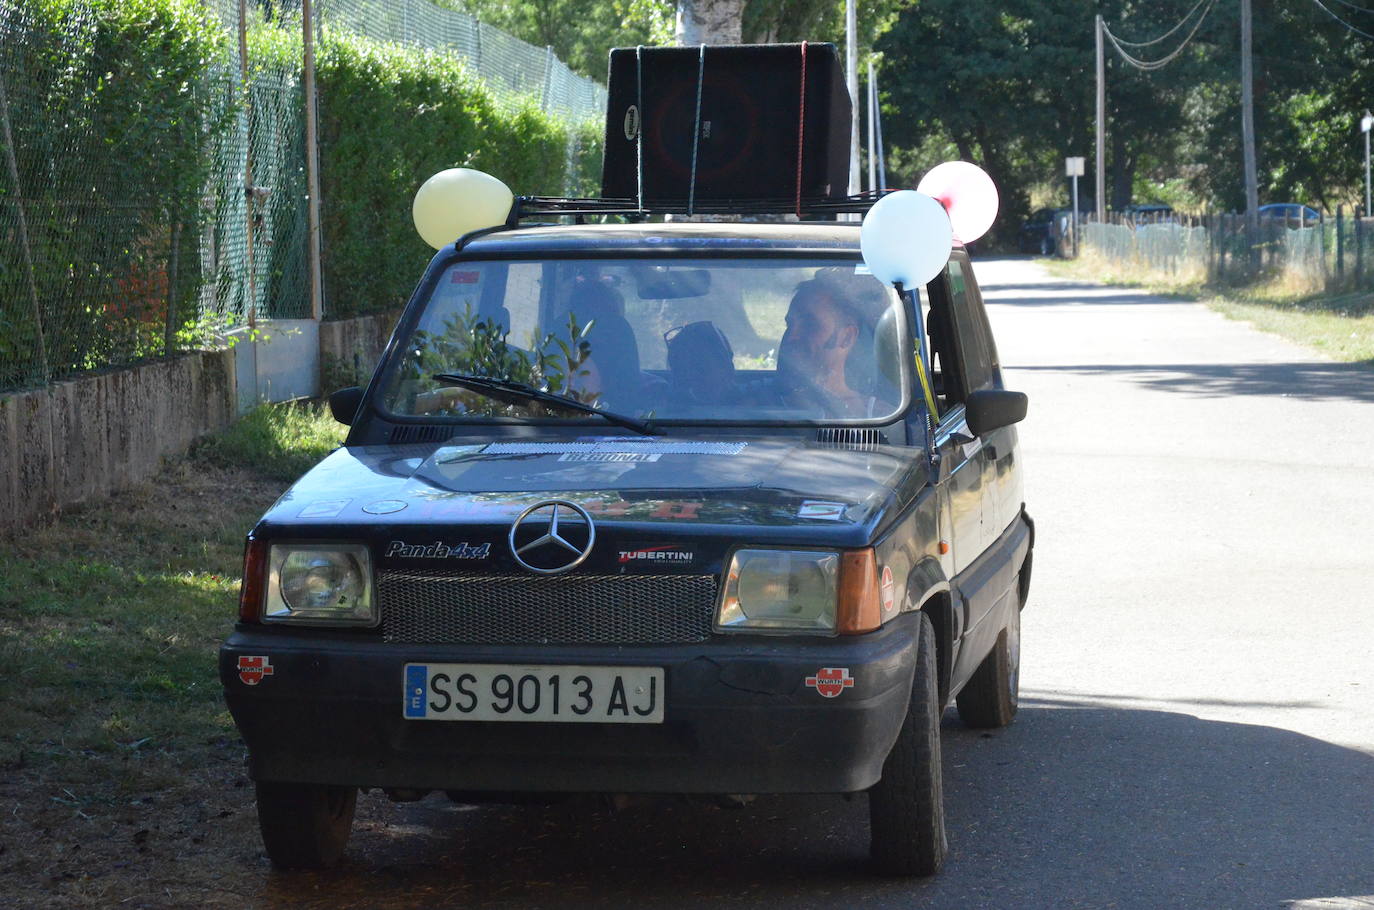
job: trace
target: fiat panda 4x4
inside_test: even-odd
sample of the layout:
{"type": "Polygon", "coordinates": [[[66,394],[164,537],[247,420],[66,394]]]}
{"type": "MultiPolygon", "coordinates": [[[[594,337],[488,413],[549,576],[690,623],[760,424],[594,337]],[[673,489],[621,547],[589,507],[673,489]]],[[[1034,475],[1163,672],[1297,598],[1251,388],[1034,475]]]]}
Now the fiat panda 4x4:
{"type": "Polygon", "coordinates": [[[954,161],[927,173],[920,192],[846,194],[851,107],[834,46],[807,43],[753,47],[617,49],[611,52],[601,198],[516,198],[496,178],[459,168],[435,174],[416,194],[416,228],[436,250],[367,386],[335,392],[330,408],[350,428],[345,443],[282,495],[248,536],[239,622],[221,650],[219,669],[229,707],[247,744],[266,852],[278,867],[327,866],[342,855],[360,788],[410,800],[438,790],[464,802],[573,794],[867,794],[875,864],[886,873],[933,874],[946,856],[939,721],[951,700],[968,725],[1003,726],[1016,714],[1021,611],[1030,581],[1033,526],[1025,511],[1015,425],[1026,414],[1026,397],[1003,388],[995,345],[965,248],[995,217],[996,188],[974,165],[954,161]],[[646,223],[648,215],[794,215],[792,223],[646,223]],[[864,226],[825,219],[863,212],[864,226]]]}
{"type": "Polygon", "coordinates": [[[821,222],[782,224],[569,224],[496,230],[444,248],[429,265],[367,388],[336,392],[330,403],[349,428],[346,442],[276,501],[248,537],[240,620],[221,650],[219,668],[228,704],[247,744],[266,851],[279,867],[330,865],[343,852],[359,788],[408,799],[437,789],[467,802],[516,794],[603,793],[704,794],[867,793],[875,863],[886,872],[932,874],[945,856],[939,720],[951,700],[965,724],[986,728],[1010,723],[1017,708],[1020,617],[1030,581],[1033,527],[1024,506],[1016,432],[1026,398],[1003,389],[996,349],[967,254],[957,243],[934,281],[902,292],[870,275],[860,252],[858,225],[821,222]]]}

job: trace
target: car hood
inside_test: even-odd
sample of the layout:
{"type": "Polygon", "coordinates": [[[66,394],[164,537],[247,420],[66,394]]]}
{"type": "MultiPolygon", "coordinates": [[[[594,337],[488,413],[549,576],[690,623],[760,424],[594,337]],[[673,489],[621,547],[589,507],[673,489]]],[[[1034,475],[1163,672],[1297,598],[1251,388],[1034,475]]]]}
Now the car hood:
{"type": "Polygon", "coordinates": [[[520,441],[465,444],[345,447],[332,454],[301,479],[269,510],[264,523],[289,526],[349,525],[506,524],[524,509],[543,500],[560,499],[579,504],[603,523],[675,522],[685,526],[753,525],[781,527],[874,528],[889,505],[909,500],[926,482],[921,450],[884,446],[856,450],[776,437],[737,439],[666,437],[584,437],[570,441],[520,441]]]}

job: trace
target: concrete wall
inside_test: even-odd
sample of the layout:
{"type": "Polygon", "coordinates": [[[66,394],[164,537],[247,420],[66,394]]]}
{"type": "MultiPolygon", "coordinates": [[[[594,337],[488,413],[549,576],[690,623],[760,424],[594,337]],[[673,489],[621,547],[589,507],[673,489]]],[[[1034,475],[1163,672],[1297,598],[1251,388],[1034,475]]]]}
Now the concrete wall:
{"type": "Polygon", "coordinates": [[[349,385],[365,384],[386,346],[400,313],[398,311],[346,320],[321,323],[319,330],[319,345],[321,372],[321,394],[326,395],[349,385]]]}
{"type": "Polygon", "coordinates": [[[89,502],[143,481],[157,473],[163,457],[183,453],[197,437],[225,428],[236,416],[233,350],[188,354],[169,360],[55,383],[45,389],[0,395],[0,532],[12,532],[52,517],[63,508],[89,502]]]}
{"type": "MultiPolygon", "coordinates": [[[[365,381],[383,350],[398,313],[319,324],[317,347],[314,324],[307,333],[289,328],[282,338],[237,344],[226,350],[196,353],[126,369],[83,376],[37,390],[0,394],[0,536],[49,519],[64,508],[94,501],[154,477],[165,457],[183,455],[197,438],[223,429],[258,400],[278,400],[319,394],[319,363],[329,383],[331,364],[337,374],[342,364],[365,381]],[[278,374],[289,366],[299,372],[303,362],[311,365],[308,381],[296,375],[289,383],[278,374]],[[248,375],[256,385],[252,390],[239,389],[239,375],[248,375]]],[[[264,326],[261,335],[270,336],[282,326],[264,326]]]]}

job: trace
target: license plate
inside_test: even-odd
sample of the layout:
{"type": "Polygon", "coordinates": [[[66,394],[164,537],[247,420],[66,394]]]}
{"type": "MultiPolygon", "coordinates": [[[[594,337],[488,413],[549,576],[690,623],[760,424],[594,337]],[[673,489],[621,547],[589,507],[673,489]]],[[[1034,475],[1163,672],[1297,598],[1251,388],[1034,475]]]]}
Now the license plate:
{"type": "Polygon", "coordinates": [[[657,667],[543,666],[452,664],[406,664],[404,674],[404,718],[414,720],[530,722],[663,723],[664,669],[657,667]]]}

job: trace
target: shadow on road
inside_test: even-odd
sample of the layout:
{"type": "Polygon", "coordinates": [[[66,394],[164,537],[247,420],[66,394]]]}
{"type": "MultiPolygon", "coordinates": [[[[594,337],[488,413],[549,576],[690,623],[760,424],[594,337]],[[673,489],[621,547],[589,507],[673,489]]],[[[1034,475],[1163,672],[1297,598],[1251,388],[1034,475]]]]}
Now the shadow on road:
{"type": "Polygon", "coordinates": [[[1069,708],[1060,693],[1047,700],[1028,698],[1015,725],[1004,731],[980,734],[947,717],[945,756],[951,859],[943,875],[925,882],[873,877],[867,866],[866,802],[832,797],[761,798],[743,811],[665,799],[614,812],[587,801],[550,808],[472,808],[431,797],[422,803],[389,807],[356,832],[343,868],[331,874],[268,875],[263,896],[269,905],[349,907],[458,906],[559,907],[841,906],[858,903],[878,907],[1279,907],[1290,901],[1374,892],[1374,829],[1370,825],[1369,796],[1374,790],[1374,757],[1282,729],[1202,720],[1187,714],[1102,706],[1086,701],[1069,708]]]}
{"type": "Polygon", "coordinates": [[[1126,374],[1139,384],[1152,389],[1201,397],[1228,397],[1240,395],[1286,397],[1309,400],[1347,400],[1374,401],[1374,361],[1348,363],[1312,361],[1280,363],[1183,364],[1099,364],[1003,366],[1009,371],[1055,372],[1083,376],[1106,374],[1126,374]]]}

